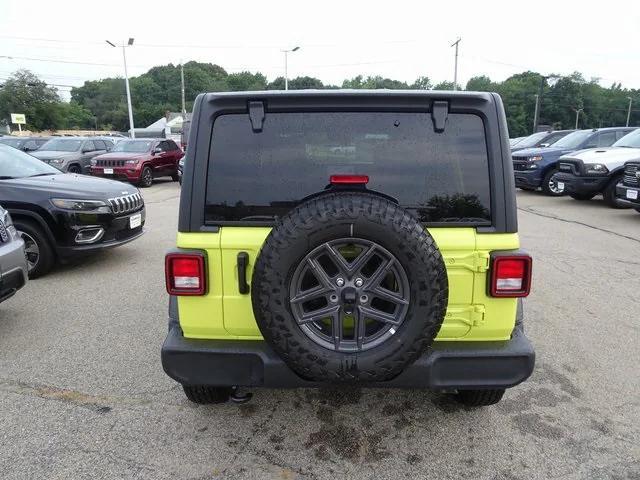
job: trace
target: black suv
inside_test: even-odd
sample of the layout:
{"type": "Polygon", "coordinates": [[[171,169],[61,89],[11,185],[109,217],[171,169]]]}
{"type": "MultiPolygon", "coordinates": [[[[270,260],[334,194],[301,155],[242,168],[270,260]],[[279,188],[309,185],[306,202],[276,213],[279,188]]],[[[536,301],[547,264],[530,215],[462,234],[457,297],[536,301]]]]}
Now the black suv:
{"type": "Polygon", "coordinates": [[[58,170],[26,154],[5,145],[0,145],[0,202],[11,214],[16,229],[24,239],[29,275],[32,279],[47,273],[56,261],[110,247],[118,246],[142,236],[145,220],[145,211],[143,198],[135,187],[116,181],[62,173],[58,170]]]}

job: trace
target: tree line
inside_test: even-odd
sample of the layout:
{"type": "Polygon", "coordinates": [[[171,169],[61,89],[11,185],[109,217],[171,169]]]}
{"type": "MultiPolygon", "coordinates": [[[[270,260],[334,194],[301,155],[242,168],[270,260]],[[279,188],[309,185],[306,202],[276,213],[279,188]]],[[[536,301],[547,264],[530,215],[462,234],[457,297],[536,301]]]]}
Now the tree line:
{"type": "MultiPolygon", "coordinates": [[[[629,125],[640,125],[640,90],[623,88],[619,82],[603,88],[597,78],[587,80],[578,72],[566,76],[549,77],[527,70],[498,83],[483,75],[472,77],[461,90],[498,92],[503,99],[511,138],[532,133],[536,96],[541,92],[538,123],[559,128],[574,128],[577,111],[579,128],[590,128],[625,125],[630,96],[637,108],[632,108],[629,125]]],[[[27,70],[18,70],[0,86],[0,123],[9,123],[9,113],[25,113],[27,118],[27,128],[34,130],[59,129],[98,129],[126,131],[128,127],[127,106],[123,78],[109,78],[85,82],[82,86],[72,88],[70,102],[63,102],[55,89],[27,70]]],[[[130,79],[130,83],[135,124],[139,127],[148,126],[169,111],[181,111],[181,93],[180,66],[170,64],[151,68],[148,72],[130,79]]],[[[269,82],[263,74],[250,72],[228,73],[218,65],[192,61],[184,64],[186,107],[189,112],[196,96],[200,92],[284,89],[284,77],[279,77],[269,82]]],[[[412,83],[376,76],[359,75],[336,85],[325,84],[318,78],[303,76],[289,80],[289,89],[394,89],[453,90],[453,82],[433,83],[428,76],[419,77],[412,83]]]]}

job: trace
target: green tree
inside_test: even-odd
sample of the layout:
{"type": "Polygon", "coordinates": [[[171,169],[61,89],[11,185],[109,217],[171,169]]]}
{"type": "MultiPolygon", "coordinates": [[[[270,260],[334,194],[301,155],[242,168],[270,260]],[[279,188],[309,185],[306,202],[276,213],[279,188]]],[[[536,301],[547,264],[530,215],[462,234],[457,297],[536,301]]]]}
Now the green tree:
{"type": "Polygon", "coordinates": [[[426,90],[432,89],[433,86],[431,80],[426,76],[420,76],[422,77],[418,77],[410,87],[411,89],[426,90]]]}
{"type": "Polygon", "coordinates": [[[28,70],[18,70],[6,81],[0,91],[0,117],[10,123],[10,113],[25,113],[27,123],[25,128],[33,130],[53,129],[62,123],[61,111],[58,107],[60,99],[56,91],[28,70]]]}

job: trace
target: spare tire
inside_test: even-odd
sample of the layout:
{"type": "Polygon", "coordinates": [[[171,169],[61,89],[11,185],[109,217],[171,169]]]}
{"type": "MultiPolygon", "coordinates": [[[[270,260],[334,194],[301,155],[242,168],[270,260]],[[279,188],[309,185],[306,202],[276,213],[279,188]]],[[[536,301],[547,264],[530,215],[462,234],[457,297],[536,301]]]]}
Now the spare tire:
{"type": "Polygon", "coordinates": [[[360,382],[383,381],[393,378],[414,361],[431,345],[440,328],[445,315],[448,298],[448,285],[444,261],[432,237],[413,216],[393,202],[376,194],[353,192],[326,193],[301,204],[281,219],[268,235],[255,265],[252,281],[252,302],[254,314],[263,337],[294,371],[306,379],[324,382],[360,382]]]}

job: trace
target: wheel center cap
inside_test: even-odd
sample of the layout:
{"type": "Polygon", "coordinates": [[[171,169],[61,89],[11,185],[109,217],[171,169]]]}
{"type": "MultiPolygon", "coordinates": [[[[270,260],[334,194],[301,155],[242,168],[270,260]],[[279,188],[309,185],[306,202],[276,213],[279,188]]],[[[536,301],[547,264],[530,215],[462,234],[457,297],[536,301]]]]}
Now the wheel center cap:
{"type": "Polygon", "coordinates": [[[352,313],[356,302],[357,296],[357,290],[353,287],[350,286],[343,289],[341,293],[341,297],[342,303],[345,313],[350,314],[352,313]]]}

